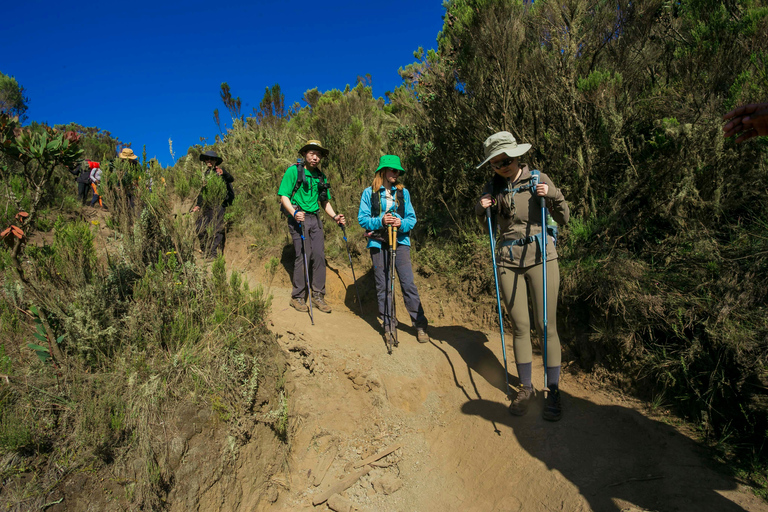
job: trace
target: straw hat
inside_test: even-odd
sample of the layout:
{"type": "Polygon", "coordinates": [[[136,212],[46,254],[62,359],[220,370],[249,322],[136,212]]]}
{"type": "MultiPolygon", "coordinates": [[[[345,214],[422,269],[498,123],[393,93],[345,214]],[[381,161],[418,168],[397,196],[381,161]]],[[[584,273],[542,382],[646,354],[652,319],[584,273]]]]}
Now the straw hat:
{"type": "Polygon", "coordinates": [[[322,157],[327,157],[329,153],[327,149],[322,147],[320,140],[308,140],[307,142],[299,151],[300,154],[305,155],[307,151],[314,150],[320,152],[322,157]]]}
{"type": "Polygon", "coordinates": [[[128,148],[123,148],[119,154],[119,158],[124,159],[135,160],[138,158],[134,153],[132,149],[128,148]]]}
{"type": "Polygon", "coordinates": [[[476,167],[478,169],[495,157],[499,155],[504,154],[511,158],[519,157],[527,152],[532,148],[531,144],[518,144],[514,136],[510,132],[502,131],[494,134],[487,138],[483,143],[485,159],[476,167]]]}

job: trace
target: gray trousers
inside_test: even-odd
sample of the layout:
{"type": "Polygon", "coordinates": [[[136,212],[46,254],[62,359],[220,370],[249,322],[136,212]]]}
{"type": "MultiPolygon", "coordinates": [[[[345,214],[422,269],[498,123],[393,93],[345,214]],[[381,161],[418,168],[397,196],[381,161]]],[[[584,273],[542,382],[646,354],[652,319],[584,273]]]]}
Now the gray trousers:
{"type": "MultiPolygon", "coordinates": [[[[319,217],[321,211],[317,211],[317,215],[306,213],[303,225],[305,238],[304,243],[308,264],[311,270],[310,274],[311,286],[313,292],[324,296],[326,291],[325,287],[326,281],[326,263],[324,253],[324,239],[323,224],[319,217]]],[[[306,298],[307,291],[304,264],[304,255],[302,250],[301,227],[293,218],[289,218],[288,223],[289,231],[293,241],[295,252],[294,269],[292,279],[292,298],[306,298]]]]}
{"type": "MultiPolygon", "coordinates": [[[[395,267],[400,283],[404,303],[412,321],[412,325],[417,328],[426,328],[428,324],[414,280],[410,257],[410,246],[398,244],[395,259],[395,267]]],[[[397,327],[397,319],[393,318],[393,324],[390,323],[389,301],[391,290],[389,275],[389,267],[390,251],[386,249],[370,248],[370,252],[372,260],[378,301],[379,316],[383,321],[385,332],[390,332],[392,327],[397,327]]]]}
{"type": "MultiPolygon", "coordinates": [[[[529,294],[531,299],[537,331],[541,337],[543,330],[543,291],[544,287],[541,263],[530,267],[512,269],[500,267],[498,271],[501,290],[506,309],[511,318],[514,329],[513,344],[516,364],[532,363],[532,347],[530,335],[529,304],[529,294]]],[[[547,261],[547,367],[561,366],[561,347],[557,327],[557,307],[560,279],[557,259],[547,261]]]]}

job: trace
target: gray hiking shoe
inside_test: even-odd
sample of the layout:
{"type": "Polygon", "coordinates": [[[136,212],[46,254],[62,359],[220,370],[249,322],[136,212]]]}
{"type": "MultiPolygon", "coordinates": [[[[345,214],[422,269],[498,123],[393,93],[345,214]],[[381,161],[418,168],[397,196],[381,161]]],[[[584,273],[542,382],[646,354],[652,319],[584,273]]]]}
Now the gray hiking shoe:
{"type": "Polygon", "coordinates": [[[420,343],[428,343],[430,340],[425,328],[417,328],[417,341],[420,343]]]}
{"type": "Polygon", "coordinates": [[[559,421],[562,416],[562,403],[561,394],[558,388],[555,387],[549,391],[542,415],[545,420],[550,421],[559,421]]]}
{"type": "Polygon", "coordinates": [[[326,313],[330,313],[332,311],[330,306],[324,301],[324,297],[319,294],[313,294],[312,299],[312,305],[316,308],[322,312],[326,313]]]}
{"type": "Polygon", "coordinates": [[[304,299],[299,297],[300,298],[292,298],[290,302],[290,306],[300,312],[307,312],[308,308],[306,303],[304,299]]]}
{"type": "Polygon", "coordinates": [[[533,387],[522,386],[518,392],[516,397],[509,407],[510,414],[517,416],[522,416],[526,414],[533,397],[535,396],[535,391],[533,387]]]}

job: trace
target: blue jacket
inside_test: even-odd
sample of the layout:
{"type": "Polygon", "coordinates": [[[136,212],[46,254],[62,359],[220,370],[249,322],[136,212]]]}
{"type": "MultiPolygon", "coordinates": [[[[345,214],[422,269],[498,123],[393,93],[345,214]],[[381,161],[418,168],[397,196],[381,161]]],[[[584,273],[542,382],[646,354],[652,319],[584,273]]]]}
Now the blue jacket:
{"type": "MultiPolygon", "coordinates": [[[[371,204],[372,188],[368,187],[363,191],[358,214],[358,223],[367,231],[374,231],[384,227],[382,219],[386,212],[383,206],[386,204],[385,195],[385,189],[382,185],[379,192],[380,205],[382,205],[382,210],[380,215],[374,216],[371,211],[371,204]]],[[[401,225],[398,229],[397,240],[398,245],[405,245],[410,246],[410,239],[408,234],[413,228],[417,222],[415,212],[412,206],[408,190],[404,188],[403,195],[405,203],[404,208],[405,217],[403,218],[398,215],[394,208],[390,209],[390,213],[401,219],[401,225]]],[[[382,244],[370,237],[367,246],[369,248],[381,248],[382,244]]],[[[396,187],[392,187],[391,194],[395,195],[396,191],[396,187]]]]}

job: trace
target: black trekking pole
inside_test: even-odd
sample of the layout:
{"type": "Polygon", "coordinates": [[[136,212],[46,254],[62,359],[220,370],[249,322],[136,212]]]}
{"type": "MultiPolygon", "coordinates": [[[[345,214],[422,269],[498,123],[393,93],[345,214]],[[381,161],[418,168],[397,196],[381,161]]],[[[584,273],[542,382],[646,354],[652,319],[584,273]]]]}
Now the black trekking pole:
{"type": "Polygon", "coordinates": [[[311,320],[311,324],[314,325],[311,297],[312,297],[312,292],[309,279],[308,266],[305,243],[305,236],[304,223],[300,221],[299,225],[301,234],[302,247],[302,251],[304,266],[305,281],[307,290],[308,304],[309,315],[311,320]]]}
{"type": "Polygon", "coordinates": [[[510,390],[508,370],[503,323],[503,316],[501,306],[501,302],[497,266],[495,255],[495,242],[492,224],[491,208],[489,206],[486,211],[489,233],[495,284],[497,303],[497,308],[499,320],[502,349],[505,373],[506,391],[507,397],[510,398],[510,390]]]}
{"type": "Polygon", "coordinates": [[[391,265],[390,269],[391,273],[390,278],[390,283],[392,291],[391,298],[392,296],[392,307],[391,312],[392,332],[394,339],[393,343],[396,348],[399,344],[397,333],[396,303],[395,300],[395,281],[396,259],[397,235],[398,228],[395,226],[391,226],[391,265]]]}
{"type": "MultiPolygon", "coordinates": [[[[544,388],[548,388],[547,375],[547,331],[548,321],[547,298],[547,261],[546,257],[547,243],[547,230],[546,207],[546,199],[542,195],[540,198],[542,225],[541,223],[542,251],[542,263],[543,285],[543,331],[542,335],[544,375],[544,388]]],[[[535,188],[538,184],[538,176],[533,176],[534,194],[537,192],[535,188]]]]}
{"type": "Polygon", "coordinates": [[[362,317],[363,313],[362,304],[360,297],[356,281],[356,278],[350,251],[349,249],[345,226],[343,224],[339,224],[341,228],[343,233],[343,237],[347,251],[351,269],[353,276],[353,280],[355,288],[357,298],[361,314],[362,317]]]}
{"type": "Polygon", "coordinates": [[[385,283],[388,278],[390,281],[389,286],[384,288],[387,296],[386,301],[386,320],[389,327],[389,331],[385,336],[388,354],[392,354],[392,349],[394,345],[396,327],[394,323],[394,290],[393,279],[394,269],[392,245],[392,241],[393,231],[392,226],[387,226],[388,242],[387,255],[388,265],[386,271],[385,283]]]}

